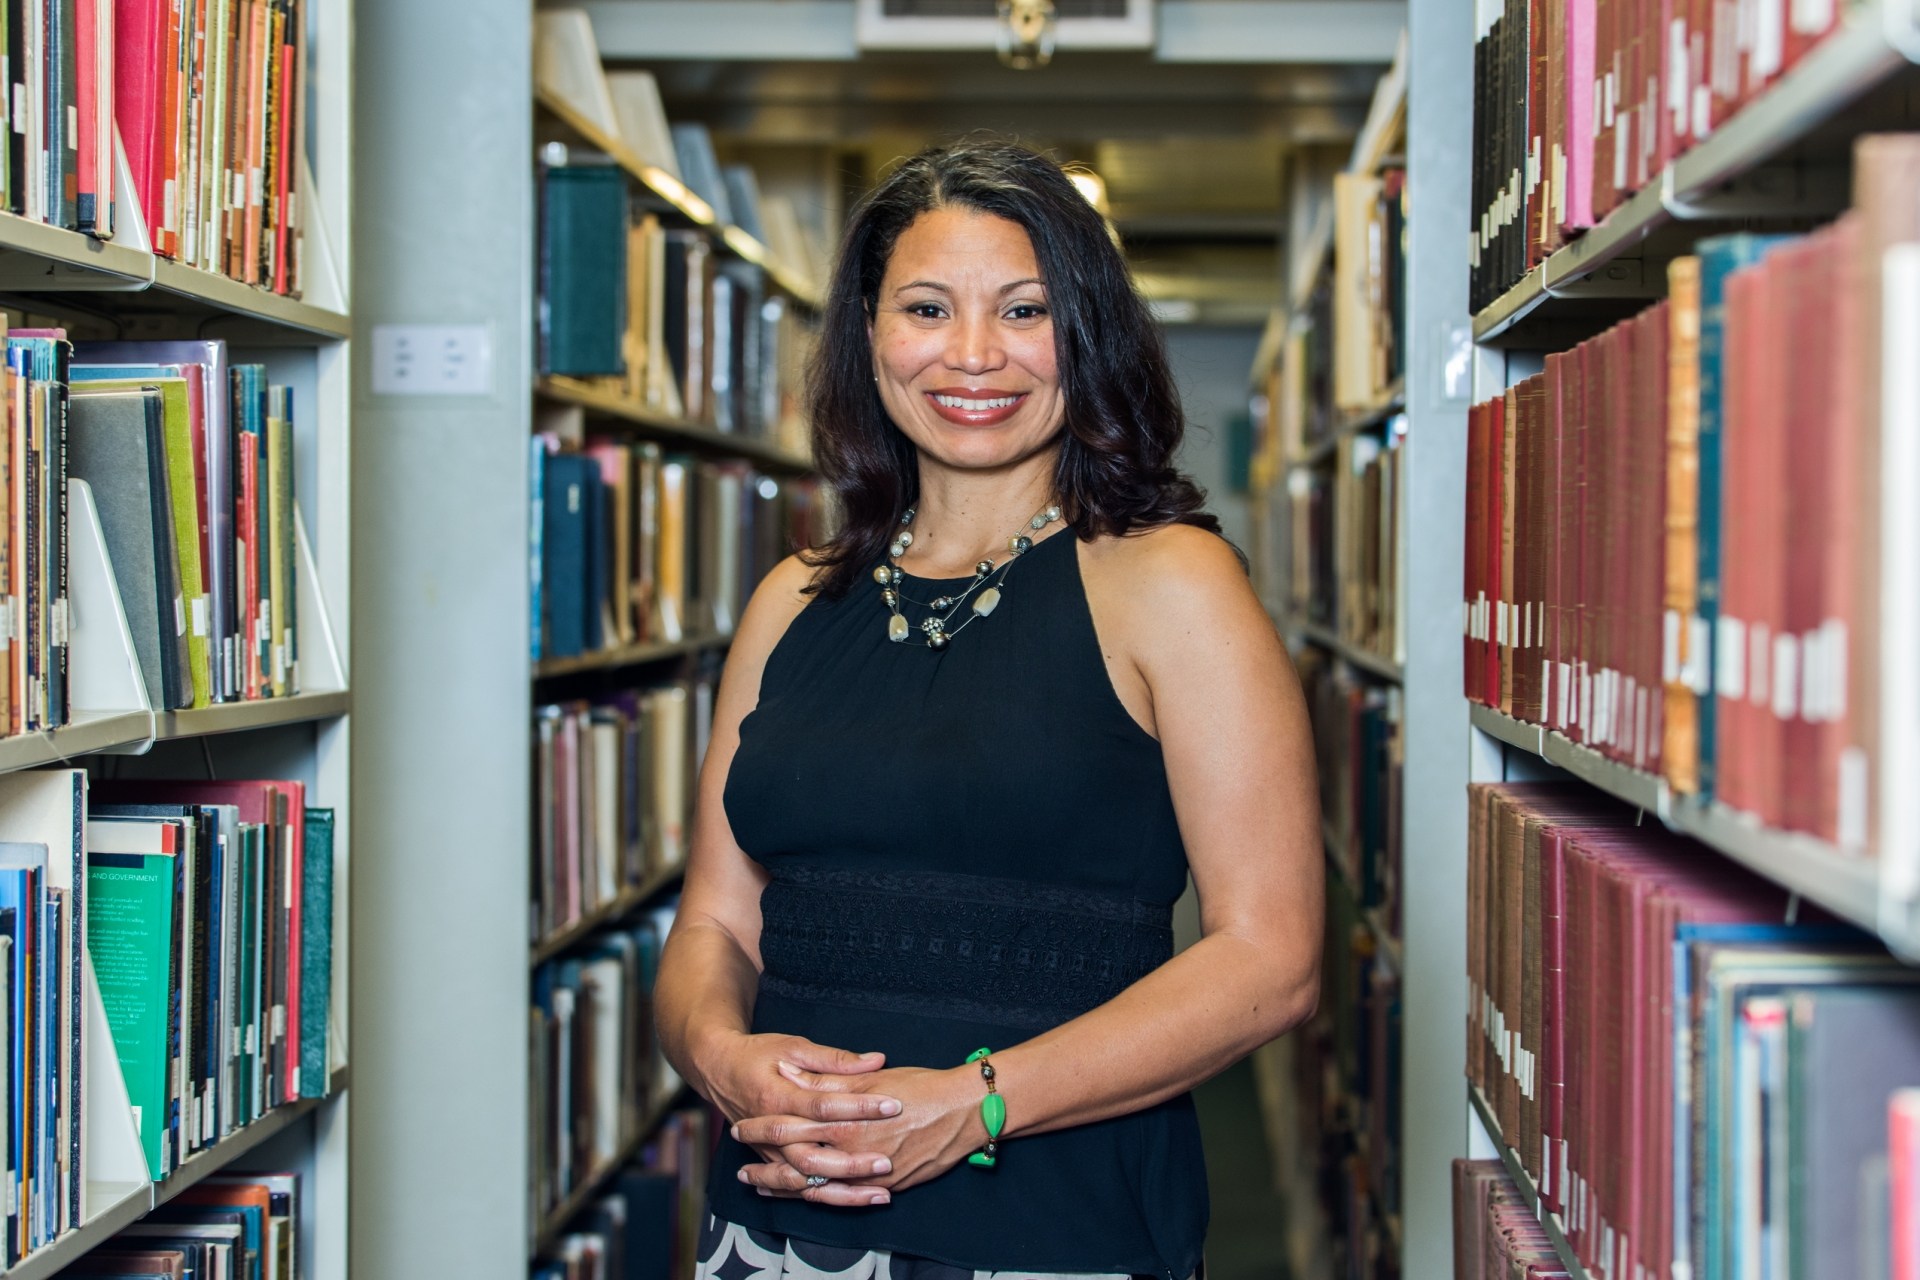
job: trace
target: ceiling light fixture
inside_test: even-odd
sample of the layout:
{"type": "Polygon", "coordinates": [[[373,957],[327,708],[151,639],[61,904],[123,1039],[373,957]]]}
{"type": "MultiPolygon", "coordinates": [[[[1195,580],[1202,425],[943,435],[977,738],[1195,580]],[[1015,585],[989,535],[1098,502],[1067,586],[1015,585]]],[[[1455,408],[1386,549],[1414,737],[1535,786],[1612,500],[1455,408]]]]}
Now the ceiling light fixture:
{"type": "Polygon", "coordinates": [[[999,25],[997,46],[1000,59],[1004,65],[1017,70],[1035,69],[1049,64],[1055,47],[1055,10],[1052,0],[998,0],[999,25]]]}

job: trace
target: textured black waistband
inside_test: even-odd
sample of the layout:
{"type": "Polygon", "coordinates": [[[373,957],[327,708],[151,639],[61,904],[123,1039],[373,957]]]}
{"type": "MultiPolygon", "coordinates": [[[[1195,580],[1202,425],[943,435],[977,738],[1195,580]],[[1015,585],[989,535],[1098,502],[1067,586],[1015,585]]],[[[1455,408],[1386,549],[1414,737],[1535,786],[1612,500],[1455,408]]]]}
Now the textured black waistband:
{"type": "Polygon", "coordinates": [[[777,996],[1036,1029],[1048,1029],[1104,1003],[1172,956],[1171,910],[1119,895],[1010,880],[945,873],[888,873],[775,864],[762,898],[762,990],[777,996]]]}

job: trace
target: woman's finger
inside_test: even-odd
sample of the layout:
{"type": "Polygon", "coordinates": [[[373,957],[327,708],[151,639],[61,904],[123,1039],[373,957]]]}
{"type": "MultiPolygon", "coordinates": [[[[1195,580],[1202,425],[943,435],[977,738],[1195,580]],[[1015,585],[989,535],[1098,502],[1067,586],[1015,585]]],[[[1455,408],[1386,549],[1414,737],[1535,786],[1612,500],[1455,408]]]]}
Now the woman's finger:
{"type": "Polygon", "coordinates": [[[817,1044],[797,1037],[783,1054],[785,1061],[803,1070],[818,1073],[844,1075],[865,1074],[881,1069],[885,1064],[885,1056],[877,1052],[858,1053],[817,1044]]]}
{"type": "Polygon", "coordinates": [[[833,1134],[829,1125],[795,1115],[773,1115],[749,1118],[736,1123],[729,1132],[736,1141],[759,1149],[778,1148],[806,1144],[832,1145],[833,1134]]]}
{"type": "Polygon", "coordinates": [[[742,1167],[738,1175],[740,1180],[754,1186],[761,1194],[784,1198],[799,1198],[817,1203],[847,1207],[862,1207],[882,1205],[890,1202],[891,1196],[887,1189],[831,1181],[815,1186],[808,1185],[808,1176],[784,1163],[770,1164],[751,1164],[742,1167]]]}
{"type": "Polygon", "coordinates": [[[795,1144],[781,1149],[780,1156],[786,1163],[806,1176],[825,1176],[842,1182],[884,1176],[892,1172],[892,1163],[886,1156],[875,1153],[847,1153],[830,1146],[815,1144],[795,1144]]]}

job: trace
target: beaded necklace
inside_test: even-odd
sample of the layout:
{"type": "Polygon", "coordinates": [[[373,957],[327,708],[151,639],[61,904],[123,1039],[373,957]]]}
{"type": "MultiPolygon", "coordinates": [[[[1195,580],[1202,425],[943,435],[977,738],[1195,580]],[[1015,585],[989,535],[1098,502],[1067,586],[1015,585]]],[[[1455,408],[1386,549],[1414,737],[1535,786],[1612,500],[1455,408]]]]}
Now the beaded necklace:
{"type": "Polygon", "coordinates": [[[949,641],[973,621],[990,615],[999,605],[1008,573],[1014,561],[1033,547],[1032,535],[1061,517],[1059,505],[1050,504],[1028,521],[1021,531],[1008,539],[1008,557],[996,565],[990,558],[978,561],[972,581],[956,595],[943,594],[925,602],[906,597],[902,590],[904,572],[896,562],[914,541],[910,526],[917,512],[911,507],[901,517],[899,530],[890,545],[890,561],[874,568],[873,577],[881,589],[881,600],[888,610],[888,638],[895,643],[908,643],[914,631],[899,609],[903,600],[932,610],[919,626],[924,646],[936,651],[944,649],[949,641]],[[971,611],[956,625],[951,624],[971,598],[971,611]]]}

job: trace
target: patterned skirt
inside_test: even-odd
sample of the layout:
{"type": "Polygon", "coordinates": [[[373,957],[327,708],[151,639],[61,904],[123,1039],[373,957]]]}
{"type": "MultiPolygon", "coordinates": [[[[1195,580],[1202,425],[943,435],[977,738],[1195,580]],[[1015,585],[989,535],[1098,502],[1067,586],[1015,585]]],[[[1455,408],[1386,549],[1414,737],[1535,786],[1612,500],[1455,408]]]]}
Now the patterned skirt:
{"type": "Polygon", "coordinates": [[[699,1241],[696,1280],[1133,1280],[1124,1274],[1080,1273],[1069,1275],[1016,1271],[984,1272],[881,1250],[865,1250],[820,1244],[746,1228],[708,1214],[699,1241]]]}

